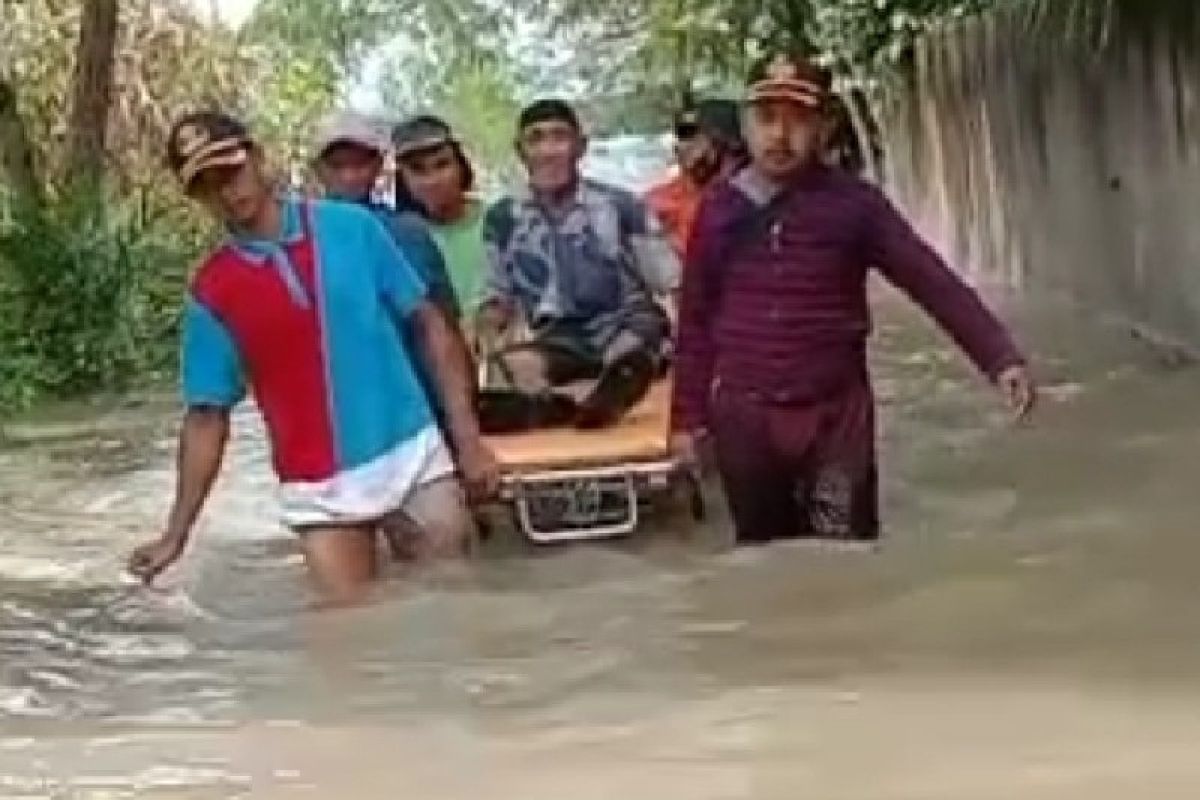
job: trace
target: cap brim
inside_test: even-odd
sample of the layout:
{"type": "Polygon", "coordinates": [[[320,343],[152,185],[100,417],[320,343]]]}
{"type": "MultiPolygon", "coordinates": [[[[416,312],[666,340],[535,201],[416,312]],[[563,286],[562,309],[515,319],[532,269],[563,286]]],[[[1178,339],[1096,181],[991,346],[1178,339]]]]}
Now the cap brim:
{"type": "Polygon", "coordinates": [[[396,144],[394,149],[397,157],[402,158],[437,149],[453,143],[453,139],[445,135],[435,135],[411,141],[396,144]]]}
{"type": "Polygon", "coordinates": [[[380,155],[386,150],[386,146],[380,141],[363,136],[349,135],[350,134],[330,137],[318,142],[317,151],[318,157],[324,156],[332,149],[338,146],[343,145],[358,147],[380,155]]]}
{"type": "Polygon", "coordinates": [[[241,166],[249,161],[248,140],[239,139],[212,144],[194,156],[179,169],[179,178],[184,187],[190,187],[199,174],[210,168],[241,166]]]}
{"type": "Polygon", "coordinates": [[[751,87],[746,98],[746,103],[773,102],[789,102],[805,106],[812,109],[820,109],[824,103],[824,93],[817,88],[801,81],[785,80],[778,81],[763,81],[751,87]]]}

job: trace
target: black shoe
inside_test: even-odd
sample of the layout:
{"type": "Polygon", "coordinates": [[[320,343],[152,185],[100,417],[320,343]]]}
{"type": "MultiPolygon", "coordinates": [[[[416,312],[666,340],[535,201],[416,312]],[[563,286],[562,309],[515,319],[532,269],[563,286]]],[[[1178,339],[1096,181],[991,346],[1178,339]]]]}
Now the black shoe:
{"type": "Polygon", "coordinates": [[[639,351],[619,358],[604,369],[597,384],[588,397],[581,402],[575,421],[576,427],[582,429],[598,429],[614,424],[622,416],[637,405],[647,395],[655,376],[655,364],[649,354],[639,351]]]}

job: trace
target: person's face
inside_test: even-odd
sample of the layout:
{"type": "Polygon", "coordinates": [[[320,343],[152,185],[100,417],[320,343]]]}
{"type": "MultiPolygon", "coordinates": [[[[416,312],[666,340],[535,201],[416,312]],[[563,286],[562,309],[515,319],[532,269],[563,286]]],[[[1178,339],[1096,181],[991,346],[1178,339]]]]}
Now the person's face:
{"type": "Polygon", "coordinates": [[[381,153],[353,143],[338,143],[327,149],[318,160],[317,167],[318,176],[327,193],[333,197],[348,200],[359,201],[370,197],[382,170],[383,160],[381,153]]]}
{"type": "Polygon", "coordinates": [[[720,150],[714,141],[706,134],[694,128],[682,128],[677,130],[676,147],[676,158],[681,170],[698,184],[705,184],[719,171],[721,159],[720,150]]]}
{"type": "Polygon", "coordinates": [[[550,120],[532,124],[521,131],[517,143],[518,153],[528,173],[531,187],[536,191],[551,193],[565,190],[578,180],[578,165],[586,149],[586,140],[578,129],[566,121],[550,120]]]}
{"type": "Polygon", "coordinates": [[[746,136],[753,163],[766,176],[776,178],[785,178],[810,162],[819,154],[826,125],[819,110],[792,101],[770,100],[751,104],[747,115],[746,136]]]}
{"type": "Polygon", "coordinates": [[[239,166],[226,166],[214,167],[201,171],[188,187],[187,194],[204,205],[212,214],[223,222],[234,227],[248,227],[258,218],[266,204],[272,201],[271,187],[264,174],[261,154],[256,150],[252,150],[246,162],[239,166]]]}
{"type": "Polygon", "coordinates": [[[399,164],[402,178],[409,191],[431,217],[442,219],[449,217],[463,205],[465,195],[464,186],[465,178],[457,156],[452,146],[442,145],[433,149],[417,152],[400,159],[399,164]]]}

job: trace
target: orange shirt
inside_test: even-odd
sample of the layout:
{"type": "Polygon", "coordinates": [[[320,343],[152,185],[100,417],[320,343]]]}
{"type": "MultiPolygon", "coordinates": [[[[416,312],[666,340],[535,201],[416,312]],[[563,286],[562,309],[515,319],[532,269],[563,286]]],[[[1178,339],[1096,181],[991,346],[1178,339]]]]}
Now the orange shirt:
{"type": "Polygon", "coordinates": [[[697,186],[684,175],[680,175],[653,188],[646,194],[646,202],[662,223],[667,232],[674,247],[681,257],[685,254],[703,194],[703,189],[697,186]]]}

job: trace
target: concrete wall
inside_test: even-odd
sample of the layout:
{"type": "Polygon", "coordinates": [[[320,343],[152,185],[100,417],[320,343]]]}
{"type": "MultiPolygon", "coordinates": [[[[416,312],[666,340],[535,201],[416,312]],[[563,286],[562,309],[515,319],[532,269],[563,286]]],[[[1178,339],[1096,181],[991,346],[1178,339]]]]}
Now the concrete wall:
{"type": "Polygon", "coordinates": [[[1123,33],[1120,19],[1109,20],[1088,42],[1032,31],[1024,20],[1010,14],[967,22],[930,37],[918,49],[912,84],[897,90],[884,118],[889,178],[897,194],[963,268],[1034,291],[1061,290],[1084,303],[1200,351],[1200,31],[1164,22],[1123,33]]]}

